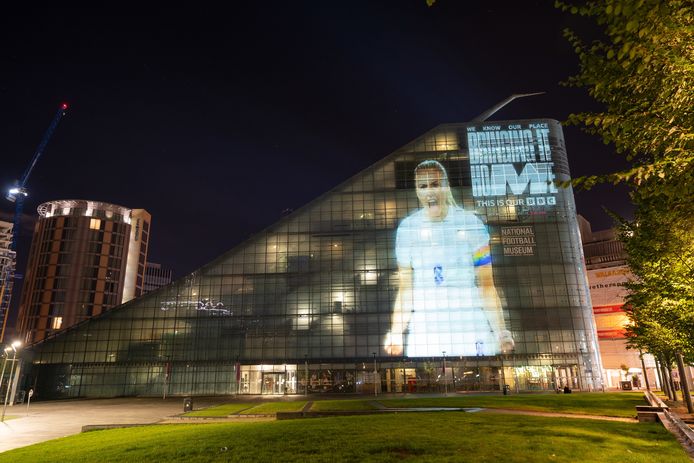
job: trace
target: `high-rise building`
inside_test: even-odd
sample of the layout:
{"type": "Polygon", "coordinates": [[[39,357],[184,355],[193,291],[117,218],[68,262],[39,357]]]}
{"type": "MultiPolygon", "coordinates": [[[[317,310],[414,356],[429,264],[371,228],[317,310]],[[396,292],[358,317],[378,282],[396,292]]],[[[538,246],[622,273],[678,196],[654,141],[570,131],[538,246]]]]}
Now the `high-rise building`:
{"type": "Polygon", "coordinates": [[[150,292],[167,285],[172,282],[173,276],[173,270],[164,268],[159,263],[147,262],[145,269],[145,274],[143,294],[150,292]]]}
{"type": "Polygon", "coordinates": [[[594,316],[603,368],[603,375],[606,388],[626,388],[645,387],[645,375],[647,375],[651,385],[660,385],[654,358],[649,354],[643,354],[643,362],[638,350],[628,349],[625,328],[629,321],[624,310],[624,299],[626,295],[624,284],[633,277],[626,263],[627,254],[614,229],[593,231],[589,222],[579,214],[578,219],[580,226],[594,316]]]}
{"type": "MultiPolygon", "coordinates": [[[[561,125],[556,120],[532,120],[442,125],[425,134],[183,278],[22,351],[30,365],[23,383],[34,386],[42,398],[148,395],[273,394],[319,392],[408,392],[483,390],[552,390],[565,387],[584,390],[602,389],[602,370],[572,189],[554,186],[570,179],[561,125]]],[[[266,166],[258,162],[259,176],[266,166]]]]}
{"type": "Polygon", "coordinates": [[[41,204],[38,208],[39,218],[35,227],[21,300],[18,321],[18,331],[26,343],[37,342],[52,334],[88,319],[141,294],[144,278],[151,215],[141,209],[132,210],[121,206],[96,201],[80,200],[57,200],[41,204]]]}
{"type": "Polygon", "coordinates": [[[12,293],[16,260],[16,253],[11,248],[13,228],[13,224],[9,222],[0,221],[0,320],[2,324],[0,335],[0,344],[4,341],[6,331],[12,293]]]}

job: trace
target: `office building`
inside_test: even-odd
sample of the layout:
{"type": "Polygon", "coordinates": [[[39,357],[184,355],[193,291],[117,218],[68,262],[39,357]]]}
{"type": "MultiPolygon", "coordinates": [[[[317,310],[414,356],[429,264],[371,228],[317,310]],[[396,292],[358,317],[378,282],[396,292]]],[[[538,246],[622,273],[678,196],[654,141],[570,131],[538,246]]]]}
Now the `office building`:
{"type": "Polygon", "coordinates": [[[150,262],[146,262],[143,293],[147,293],[167,285],[172,282],[173,276],[173,270],[169,269],[163,268],[161,264],[150,262]]]}
{"type": "Polygon", "coordinates": [[[645,387],[644,373],[648,375],[649,384],[659,387],[659,381],[653,356],[647,353],[643,355],[643,363],[639,350],[627,349],[627,340],[625,334],[625,327],[629,321],[624,309],[624,298],[627,292],[623,285],[633,277],[626,263],[627,256],[623,244],[618,238],[614,229],[603,230],[594,232],[589,222],[579,214],[578,219],[580,226],[594,316],[596,324],[599,345],[603,366],[603,375],[606,389],[623,389],[645,387]]]}

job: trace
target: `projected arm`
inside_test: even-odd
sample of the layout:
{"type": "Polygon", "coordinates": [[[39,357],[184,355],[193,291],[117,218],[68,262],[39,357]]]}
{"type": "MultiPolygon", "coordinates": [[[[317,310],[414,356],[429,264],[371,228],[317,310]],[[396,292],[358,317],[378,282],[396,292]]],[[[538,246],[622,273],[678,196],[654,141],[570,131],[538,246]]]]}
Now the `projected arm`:
{"type": "Polygon", "coordinates": [[[399,267],[399,289],[397,294],[391,319],[391,329],[387,334],[384,343],[384,350],[389,355],[398,356],[403,355],[404,347],[404,338],[403,334],[407,327],[412,316],[413,304],[412,283],[413,277],[412,268],[407,268],[399,267]]]}
{"type": "Polygon", "coordinates": [[[498,338],[501,351],[505,352],[514,348],[514,342],[510,333],[507,329],[503,316],[502,306],[493,280],[493,275],[491,262],[491,258],[486,258],[481,261],[476,262],[476,274],[477,282],[482,294],[483,303],[483,307],[492,330],[498,338]]]}

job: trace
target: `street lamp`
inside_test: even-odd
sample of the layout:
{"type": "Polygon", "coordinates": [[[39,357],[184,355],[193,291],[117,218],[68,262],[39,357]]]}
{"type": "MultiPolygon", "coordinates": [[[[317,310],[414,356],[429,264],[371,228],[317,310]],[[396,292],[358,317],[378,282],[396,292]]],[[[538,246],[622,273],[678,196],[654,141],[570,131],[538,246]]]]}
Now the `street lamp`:
{"type": "Polygon", "coordinates": [[[284,385],[284,392],[283,390],[284,395],[287,395],[288,382],[287,381],[287,365],[288,364],[284,363],[284,382],[283,387],[284,385]]]}
{"type": "MultiPolygon", "coordinates": [[[[10,347],[5,349],[6,355],[10,354],[9,353],[9,349],[11,348],[13,352],[12,364],[6,390],[5,398],[3,408],[2,415],[0,419],[0,422],[4,422],[4,419],[9,398],[10,388],[15,368],[17,350],[21,345],[21,341],[14,341],[10,346],[10,347]]],[[[3,375],[5,369],[3,366],[3,375]]],[[[7,360],[6,356],[5,363],[7,360]]]]}
{"type": "Polygon", "coordinates": [[[506,382],[505,376],[504,359],[504,355],[503,351],[499,355],[501,367],[500,369],[500,373],[499,377],[501,385],[501,390],[503,394],[503,395],[507,395],[506,382]]]}
{"type": "Polygon", "coordinates": [[[8,346],[4,348],[4,358],[2,370],[2,373],[0,373],[0,389],[1,391],[3,381],[4,379],[4,375],[8,358],[9,357],[9,353],[12,349],[12,348],[8,346]]]}
{"type": "Polygon", "coordinates": [[[444,385],[445,395],[447,395],[447,387],[446,368],[446,351],[442,351],[443,357],[443,379],[444,385]]]}
{"type": "Polygon", "coordinates": [[[373,366],[374,368],[374,395],[377,396],[378,394],[378,382],[377,373],[376,356],[376,352],[372,352],[374,364],[373,366]]]}

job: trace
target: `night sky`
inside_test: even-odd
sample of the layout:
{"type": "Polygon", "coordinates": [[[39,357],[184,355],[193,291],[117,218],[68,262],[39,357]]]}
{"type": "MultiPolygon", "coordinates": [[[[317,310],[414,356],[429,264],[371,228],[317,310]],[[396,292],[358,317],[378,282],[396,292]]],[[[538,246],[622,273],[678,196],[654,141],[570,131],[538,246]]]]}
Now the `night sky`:
{"type": "MultiPolygon", "coordinates": [[[[577,71],[577,59],[561,32],[567,25],[589,35],[592,26],[553,8],[552,1],[482,2],[440,0],[430,9],[423,0],[381,2],[352,0],[343,2],[239,2],[227,10],[195,9],[128,10],[124,7],[3,11],[0,26],[2,112],[0,116],[0,185],[3,190],[21,176],[61,101],[71,105],[29,180],[18,268],[23,272],[37,205],[48,200],[75,198],[97,200],[148,210],[153,218],[149,260],[173,268],[177,278],[190,272],[277,220],[285,208],[297,208],[441,123],[467,121],[512,93],[544,91],[548,94],[516,101],[495,115],[492,119],[566,118],[569,113],[598,108],[583,89],[566,89],[558,83],[577,71]]],[[[624,160],[599,140],[570,126],[564,131],[573,176],[609,172],[624,165],[624,160]]],[[[594,230],[610,227],[612,221],[601,209],[602,205],[629,215],[625,189],[604,186],[575,195],[579,212],[592,222],[594,230]]],[[[0,218],[11,220],[13,205],[0,196],[0,218]]]]}

